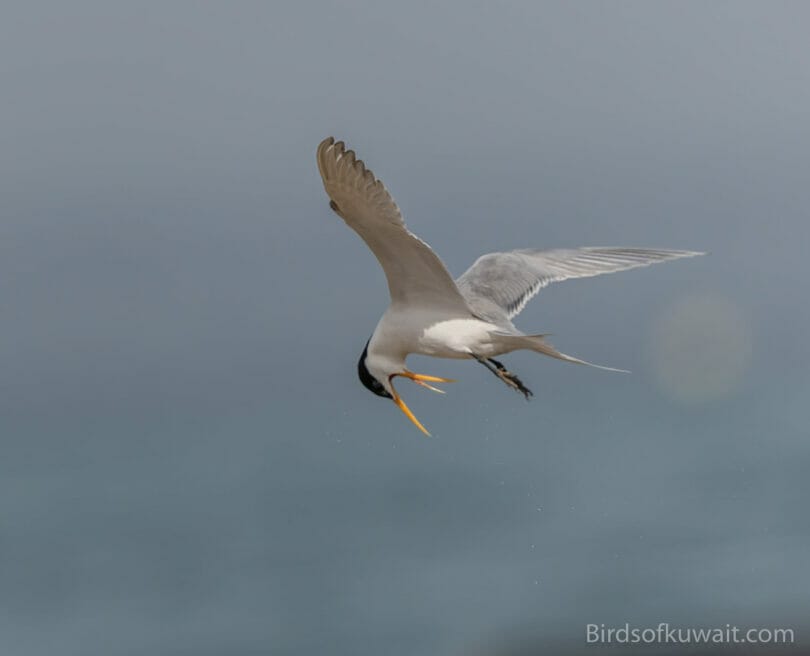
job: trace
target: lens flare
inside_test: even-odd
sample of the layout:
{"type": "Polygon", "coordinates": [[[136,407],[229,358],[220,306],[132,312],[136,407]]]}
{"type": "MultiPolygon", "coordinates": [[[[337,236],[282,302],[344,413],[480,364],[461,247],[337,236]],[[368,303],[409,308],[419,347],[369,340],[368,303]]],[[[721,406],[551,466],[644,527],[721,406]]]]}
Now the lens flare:
{"type": "Polygon", "coordinates": [[[652,338],[652,359],[657,381],[665,393],[674,400],[686,404],[702,404],[729,397],[735,392],[743,378],[751,356],[752,349],[749,322],[742,312],[727,298],[713,295],[687,296],[673,303],[661,313],[655,323],[652,338]]]}

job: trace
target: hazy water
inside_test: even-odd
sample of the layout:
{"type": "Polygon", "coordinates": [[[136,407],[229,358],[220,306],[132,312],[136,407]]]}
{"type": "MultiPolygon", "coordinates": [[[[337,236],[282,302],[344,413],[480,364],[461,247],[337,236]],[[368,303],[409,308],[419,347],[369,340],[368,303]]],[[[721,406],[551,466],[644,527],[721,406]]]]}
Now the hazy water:
{"type": "Polygon", "coordinates": [[[809,51],[803,34],[809,12],[799,4],[541,4],[528,6],[222,5],[193,4],[119,9],[100,5],[7,8],[0,28],[5,117],[0,126],[0,303],[0,642],[3,654],[522,654],[585,650],[584,625],[793,626],[800,645],[807,645],[810,567],[807,304],[809,51]],[[504,358],[537,395],[528,404],[477,365],[415,358],[412,369],[460,379],[444,398],[404,387],[403,395],[435,437],[426,440],[388,403],[369,395],[355,379],[355,362],[386,303],[385,281],[361,243],[328,211],[314,162],[314,146],[330,132],[348,141],[393,191],[411,225],[459,273],[485,250],[526,246],[639,245],[710,250],[710,257],[552,287],[531,303],[518,323],[527,330],[551,332],[562,351],[635,372],[627,377],[520,354],[504,358]]]}

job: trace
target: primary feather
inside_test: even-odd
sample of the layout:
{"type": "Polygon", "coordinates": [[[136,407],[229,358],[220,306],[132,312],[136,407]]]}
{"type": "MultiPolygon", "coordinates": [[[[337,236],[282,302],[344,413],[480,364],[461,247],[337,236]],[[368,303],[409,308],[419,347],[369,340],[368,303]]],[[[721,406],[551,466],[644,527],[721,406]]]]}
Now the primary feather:
{"type": "Polygon", "coordinates": [[[696,256],[703,253],[690,251],[632,248],[585,247],[574,249],[537,250],[527,249],[482,255],[456,282],[459,289],[476,315],[484,317],[492,321],[508,321],[521,312],[530,299],[549,283],[575,278],[582,278],[611,273],[679,258],[696,256]]]}
{"type": "Polygon", "coordinates": [[[351,150],[346,150],[344,143],[329,137],[320,144],[317,151],[317,161],[325,189],[330,199],[330,206],[365,242],[378,260],[386,275],[392,304],[418,308],[441,309],[451,315],[470,316],[469,308],[444,264],[428,245],[407,229],[399,209],[386,188],[351,150]]]}

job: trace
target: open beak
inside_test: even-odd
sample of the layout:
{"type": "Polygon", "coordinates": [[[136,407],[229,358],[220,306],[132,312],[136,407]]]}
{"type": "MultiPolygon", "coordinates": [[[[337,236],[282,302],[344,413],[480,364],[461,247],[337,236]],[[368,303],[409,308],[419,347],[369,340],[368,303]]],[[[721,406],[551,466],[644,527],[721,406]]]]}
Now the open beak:
{"type": "Polygon", "coordinates": [[[440,393],[445,392],[426,383],[429,382],[443,382],[447,383],[456,382],[455,380],[432,376],[412,373],[407,371],[401,373],[390,375],[389,380],[393,394],[393,401],[397,406],[425,436],[430,436],[430,434],[419,421],[405,403],[396,391],[393,385],[392,379],[396,376],[402,376],[408,378],[416,383],[433,391],[440,393]]]}

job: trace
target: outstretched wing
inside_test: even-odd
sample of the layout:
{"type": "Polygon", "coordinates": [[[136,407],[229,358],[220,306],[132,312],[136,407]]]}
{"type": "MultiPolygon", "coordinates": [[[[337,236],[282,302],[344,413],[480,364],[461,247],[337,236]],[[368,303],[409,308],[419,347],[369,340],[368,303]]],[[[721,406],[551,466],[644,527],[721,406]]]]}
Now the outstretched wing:
{"type": "Polygon", "coordinates": [[[398,207],[385,187],[353,152],[345,149],[345,144],[329,136],[317,148],[317,160],[324,187],[330,199],[330,206],[365,242],[374,254],[385,272],[392,303],[420,307],[430,307],[469,316],[469,308],[445,266],[431,248],[407,229],[398,207]]]}
{"type": "Polygon", "coordinates": [[[679,258],[696,256],[704,253],[688,251],[628,248],[593,248],[546,250],[520,250],[482,255],[456,282],[474,313],[492,320],[512,318],[521,312],[530,299],[542,288],[553,282],[574,278],[588,277],[630,269],[679,258]]]}

